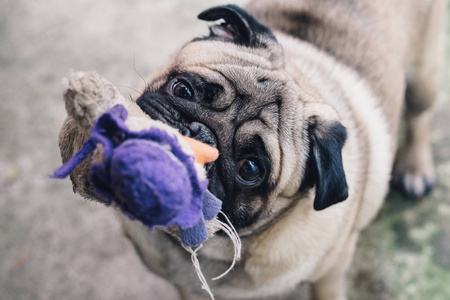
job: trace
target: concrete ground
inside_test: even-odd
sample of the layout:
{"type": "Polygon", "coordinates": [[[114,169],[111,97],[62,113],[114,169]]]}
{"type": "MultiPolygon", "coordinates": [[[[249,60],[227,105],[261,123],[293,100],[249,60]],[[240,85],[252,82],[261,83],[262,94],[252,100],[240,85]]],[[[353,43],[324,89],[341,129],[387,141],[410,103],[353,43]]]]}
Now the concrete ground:
{"type": "MultiPolygon", "coordinates": [[[[71,182],[48,179],[47,175],[60,165],[57,135],[65,113],[61,95],[60,79],[68,74],[69,69],[96,70],[121,88],[122,93],[134,95],[133,87],[140,79],[139,74],[147,74],[161,66],[185,42],[196,36],[207,33],[206,24],[195,19],[202,9],[221,2],[217,1],[96,0],[58,1],[0,0],[0,299],[106,299],[110,300],[139,299],[178,300],[176,292],[167,282],[149,273],[141,263],[130,243],[122,236],[117,220],[112,211],[101,205],[86,201],[71,192],[71,182]]],[[[351,274],[350,298],[356,300],[420,299],[439,300],[450,299],[450,201],[448,197],[450,186],[450,108],[448,96],[450,85],[445,85],[437,106],[434,122],[433,141],[439,183],[429,198],[416,202],[408,200],[396,193],[391,193],[379,217],[365,232],[360,242],[351,274]]],[[[444,82],[450,82],[448,73],[444,82]]]]}

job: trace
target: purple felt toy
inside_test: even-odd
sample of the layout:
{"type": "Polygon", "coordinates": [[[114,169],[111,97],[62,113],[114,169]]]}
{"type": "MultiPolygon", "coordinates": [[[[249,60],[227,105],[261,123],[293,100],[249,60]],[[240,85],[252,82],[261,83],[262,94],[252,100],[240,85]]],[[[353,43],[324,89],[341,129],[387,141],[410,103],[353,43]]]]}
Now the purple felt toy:
{"type": "Polygon", "coordinates": [[[128,113],[124,106],[118,104],[99,117],[91,131],[91,136],[76,154],[52,175],[56,178],[65,178],[82,162],[84,158],[95,150],[98,144],[102,145],[101,161],[91,160],[90,165],[89,181],[97,194],[104,198],[107,204],[116,204],[128,216],[133,219],[137,219],[150,228],[178,226],[183,244],[187,246],[197,246],[203,243],[208,237],[208,232],[205,225],[205,220],[211,220],[216,217],[221,208],[221,202],[207,190],[208,180],[199,180],[194,164],[196,159],[183,151],[177,139],[160,128],[151,128],[137,132],[129,130],[125,123],[128,113]]]}
{"type": "Polygon", "coordinates": [[[151,118],[141,110],[135,102],[123,96],[115,86],[95,72],[71,72],[68,78],[63,80],[65,88],[63,93],[67,116],[60,133],[60,148],[64,164],[51,176],[57,178],[66,178],[70,173],[74,191],[89,199],[98,200],[118,206],[125,215],[142,223],[150,229],[162,229],[180,239],[185,249],[190,253],[194,268],[204,288],[213,300],[214,296],[200,268],[197,253],[202,247],[203,242],[220,230],[229,237],[234,247],[234,258],[229,268],[223,273],[212,280],[221,278],[231,271],[240,258],[241,242],[238,234],[225,214],[221,213],[225,221],[221,221],[217,216],[220,211],[222,202],[207,190],[208,181],[204,164],[215,161],[219,155],[218,150],[191,138],[183,136],[175,128],[151,118]]]}

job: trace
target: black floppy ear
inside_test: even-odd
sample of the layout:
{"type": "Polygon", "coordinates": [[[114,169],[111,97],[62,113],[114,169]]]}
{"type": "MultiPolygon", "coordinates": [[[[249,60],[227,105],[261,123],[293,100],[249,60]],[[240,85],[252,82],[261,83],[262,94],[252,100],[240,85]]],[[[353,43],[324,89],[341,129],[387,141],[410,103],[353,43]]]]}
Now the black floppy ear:
{"type": "Polygon", "coordinates": [[[228,41],[234,42],[238,44],[249,46],[258,46],[264,43],[260,37],[267,37],[276,41],[276,39],[271,30],[257,21],[253,16],[243,9],[235,5],[227,5],[223,6],[219,6],[208,9],[198,15],[199,19],[207,21],[216,21],[224,18],[224,23],[210,27],[210,37],[219,38],[228,41]]]}
{"type": "Polygon", "coordinates": [[[316,118],[312,118],[309,125],[310,145],[310,154],[308,166],[309,169],[306,175],[310,185],[315,185],[316,193],[314,203],[314,209],[318,211],[348,199],[348,187],[343,166],[342,155],[342,150],[347,136],[346,129],[341,123],[337,122],[329,124],[320,124],[316,118]]]}

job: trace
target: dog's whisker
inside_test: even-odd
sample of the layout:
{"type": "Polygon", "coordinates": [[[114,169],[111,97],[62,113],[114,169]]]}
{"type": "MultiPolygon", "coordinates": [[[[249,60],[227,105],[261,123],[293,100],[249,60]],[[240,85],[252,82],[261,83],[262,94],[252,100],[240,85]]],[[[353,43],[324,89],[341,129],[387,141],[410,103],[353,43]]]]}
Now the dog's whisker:
{"type": "MultiPolygon", "coordinates": [[[[138,89],[128,86],[124,85],[118,85],[119,88],[126,88],[131,90],[137,93],[138,97],[141,93],[138,89]]],[[[128,94],[128,98],[129,96],[130,100],[133,100],[133,96],[132,98],[131,94],[128,94]]]]}
{"type": "Polygon", "coordinates": [[[148,88],[148,83],[145,79],[139,72],[137,69],[136,64],[136,56],[134,53],[133,58],[133,66],[134,70],[139,77],[141,78],[144,83],[144,90],[147,90],[148,88]]]}

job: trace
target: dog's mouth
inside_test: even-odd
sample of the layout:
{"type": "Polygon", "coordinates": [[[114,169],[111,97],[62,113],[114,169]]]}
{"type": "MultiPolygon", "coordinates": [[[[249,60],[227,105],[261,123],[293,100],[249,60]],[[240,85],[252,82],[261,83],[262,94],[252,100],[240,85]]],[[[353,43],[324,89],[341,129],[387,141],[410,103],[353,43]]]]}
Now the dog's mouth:
{"type": "Polygon", "coordinates": [[[217,147],[217,140],[214,134],[210,128],[204,124],[199,122],[194,121],[188,125],[188,130],[186,134],[185,135],[189,137],[191,137],[204,143],[214,147],[217,147]]]}
{"type": "Polygon", "coordinates": [[[186,118],[176,109],[165,100],[163,96],[156,94],[145,94],[136,100],[136,104],[148,115],[153,119],[160,121],[176,129],[183,135],[190,137],[214,147],[217,147],[217,138],[213,132],[206,124],[196,121],[190,121],[186,118]]]}

